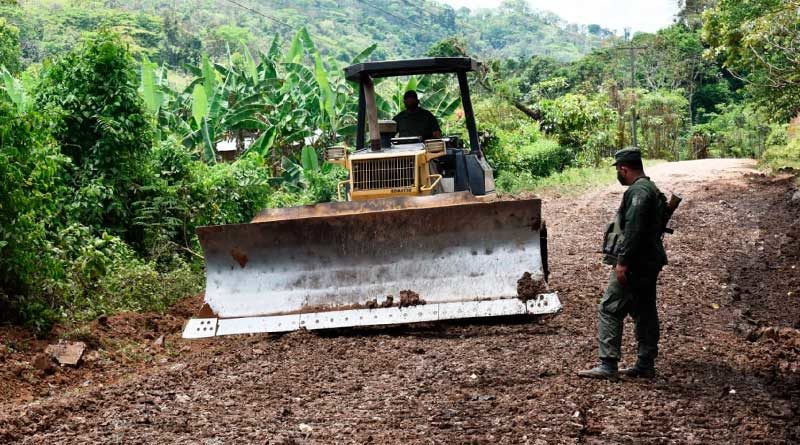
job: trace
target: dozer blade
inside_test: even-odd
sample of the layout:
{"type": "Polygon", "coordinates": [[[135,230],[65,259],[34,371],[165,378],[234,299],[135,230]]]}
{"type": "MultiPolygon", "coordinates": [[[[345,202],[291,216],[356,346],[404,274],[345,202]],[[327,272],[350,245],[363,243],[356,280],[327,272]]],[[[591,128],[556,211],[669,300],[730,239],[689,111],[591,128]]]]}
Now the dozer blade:
{"type": "Polygon", "coordinates": [[[558,311],[561,306],[556,294],[545,293],[546,249],[540,199],[506,200],[477,198],[466,192],[420,197],[392,198],[358,202],[344,202],[264,211],[247,224],[201,227],[198,231],[207,266],[204,318],[190,319],[184,330],[185,339],[219,335],[390,324],[558,311]],[[518,281],[525,276],[525,287],[534,292],[518,297],[518,281]]]}

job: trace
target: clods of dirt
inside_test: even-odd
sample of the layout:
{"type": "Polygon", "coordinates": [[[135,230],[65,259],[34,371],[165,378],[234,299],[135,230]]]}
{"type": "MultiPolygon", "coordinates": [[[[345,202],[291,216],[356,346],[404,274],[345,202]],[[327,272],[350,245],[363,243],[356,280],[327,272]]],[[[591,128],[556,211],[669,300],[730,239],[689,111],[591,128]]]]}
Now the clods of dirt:
{"type": "Polygon", "coordinates": [[[421,299],[419,295],[415,292],[410,290],[404,290],[399,293],[400,298],[399,307],[405,307],[421,305],[426,304],[425,300],[421,299]]]}
{"type": "Polygon", "coordinates": [[[534,280],[532,276],[529,272],[525,272],[521,278],[517,281],[517,295],[521,300],[526,301],[535,298],[546,290],[546,284],[541,280],[534,280]]]}
{"type": "Polygon", "coordinates": [[[239,264],[241,268],[245,267],[249,260],[247,253],[243,250],[239,248],[233,248],[230,253],[233,259],[239,264]]]}
{"type": "Polygon", "coordinates": [[[35,368],[40,370],[47,374],[51,374],[55,372],[56,368],[55,364],[52,358],[49,354],[45,353],[40,353],[35,356],[31,363],[35,368]]]}

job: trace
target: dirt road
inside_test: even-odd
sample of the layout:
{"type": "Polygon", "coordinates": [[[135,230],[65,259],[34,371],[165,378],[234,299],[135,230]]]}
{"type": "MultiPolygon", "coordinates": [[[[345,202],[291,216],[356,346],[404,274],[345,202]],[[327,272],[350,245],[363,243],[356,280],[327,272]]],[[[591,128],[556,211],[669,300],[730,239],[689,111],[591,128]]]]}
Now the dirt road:
{"type": "MultiPolygon", "coordinates": [[[[661,189],[678,191],[686,198],[674,219],[675,234],[666,239],[670,262],[659,280],[659,308],[662,319],[662,354],[658,362],[659,376],[654,382],[611,382],[578,380],[574,372],[596,362],[595,307],[609,272],[596,253],[604,222],[612,216],[624,189],[616,185],[573,196],[547,196],[544,207],[551,237],[552,286],[560,292],[564,312],[548,318],[377,329],[318,334],[299,332],[281,336],[253,336],[187,343],[178,339],[179,323],[160,324],[168,333],[165,348],[142,346],[144,364],[128,374],[93,380],[74,370],[72,385],[60,384],[28,399],[12,398],[0,404],[0,442],[38,443],[435,443],[564,443],[800,443],[800,330],[800,205],[790,203],[792,180],[765,177],[753,171],[751,161],[709,160],[657,165],[650,172],[661,189]]],[[[634,361],[632,325],[627,323],[624,343],[626,363],[634,361]]],[[[56,383],[60,375],[28,377],[56,383]]],[[[155,323],[133,324],[147,331],[155,323]]]]}

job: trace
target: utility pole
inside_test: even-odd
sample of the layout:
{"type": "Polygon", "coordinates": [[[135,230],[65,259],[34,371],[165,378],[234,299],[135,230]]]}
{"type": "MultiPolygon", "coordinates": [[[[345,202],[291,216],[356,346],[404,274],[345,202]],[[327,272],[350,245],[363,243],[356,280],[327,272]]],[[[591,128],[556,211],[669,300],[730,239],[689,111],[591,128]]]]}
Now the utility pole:
{"type": "MultiPolygon", "coordinates": [[[[628,50],[630,55],[630,60],[631,76],[630,87],[632,90],[635,86],[636,52],[638,50],[643,50],[649,48],[646,46],[633,46],[631,43],[627,46],[614,48],[618,50],[628,50]]],[[[635,99],[631,107],[631,140],[634,147],[638,146],[637,137],[637,123],[635,99]]],[[[625,41],[632,42],[632,36],[631,38],[630,28],[625,28],[625,41]]]]}

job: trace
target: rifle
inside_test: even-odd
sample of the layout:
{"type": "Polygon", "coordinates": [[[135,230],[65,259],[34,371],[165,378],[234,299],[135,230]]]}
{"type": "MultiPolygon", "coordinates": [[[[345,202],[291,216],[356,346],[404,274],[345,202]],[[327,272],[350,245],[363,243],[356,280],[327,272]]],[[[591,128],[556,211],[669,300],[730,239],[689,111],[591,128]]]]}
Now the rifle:
{"type": "Polygon", "coordinates": [[[667,226],[672,216],[682,201],[682,197],[678,194],[672,193],[669,200],[666,205],[667,211],[664,220],[664,226],[662,230],[662,234],[674,234],[674,229],[667,227],[667,226]]]}

